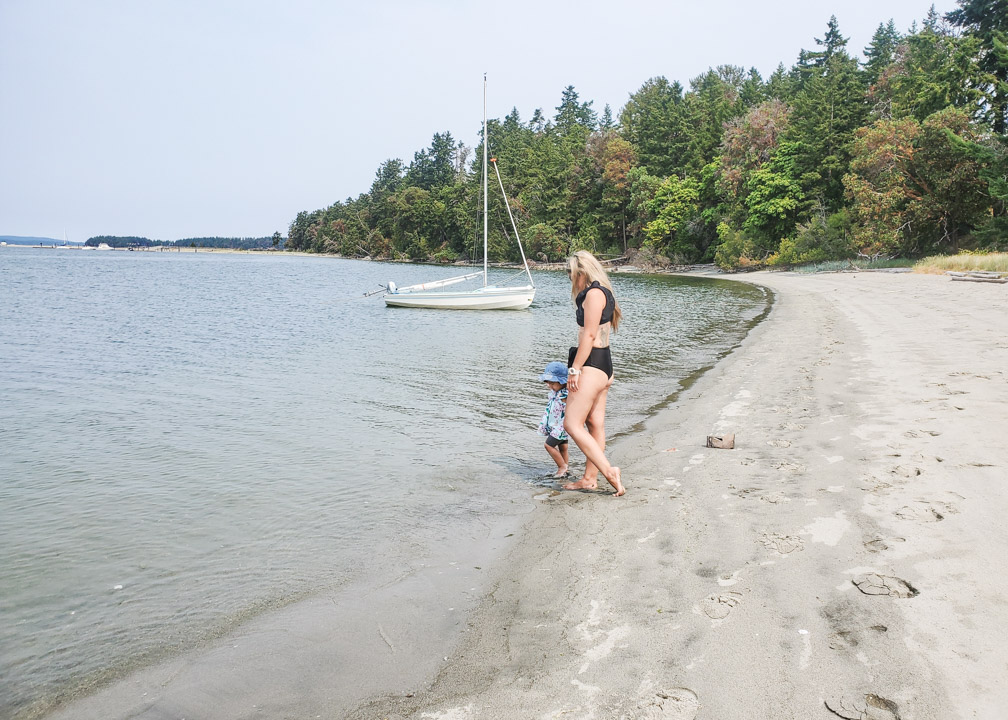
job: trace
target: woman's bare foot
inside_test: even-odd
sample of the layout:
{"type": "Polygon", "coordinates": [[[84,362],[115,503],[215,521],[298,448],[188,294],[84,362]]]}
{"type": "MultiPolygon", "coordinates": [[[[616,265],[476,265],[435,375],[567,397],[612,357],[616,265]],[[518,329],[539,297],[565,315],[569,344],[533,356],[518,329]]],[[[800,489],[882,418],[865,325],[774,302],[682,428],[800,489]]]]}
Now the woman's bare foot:
{"type": "Polygon", "coordinates": [[[619,467],[612,467],[612,471],[613,478],[606,478],[616,491],[612,495],[617,497],[624,495],[626,491],[621,482],[621,473],[619,467]]]}
{"type": "Polygon", "coordinates": [[[592,490],[597,488],[597,478],[590,479],[582,477],[580,480],[563,485],[563,489],[570,490],[592,490]]]}
{"type": "Polygon", "coordinates": [[[562,467],[558,469],[554,475],[554,477],[559,478],[566,477],[569,471],[567,466],[562,467]]]}

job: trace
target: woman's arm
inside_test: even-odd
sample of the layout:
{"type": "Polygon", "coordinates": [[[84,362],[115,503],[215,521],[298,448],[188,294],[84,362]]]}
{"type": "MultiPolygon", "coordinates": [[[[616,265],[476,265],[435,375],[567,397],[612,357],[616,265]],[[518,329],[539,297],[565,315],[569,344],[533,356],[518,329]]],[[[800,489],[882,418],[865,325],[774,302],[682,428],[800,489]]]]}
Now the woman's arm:
{"type": "Polygon", "coordinates": [[[590,354],[599,331],[601,317],[606,303],[605,293],[599,288],[591,288],[587,293],[582,305],[584,312],[584,326],[580,333],[578,348],[572,366],[577,372],[568,376],[568,387],[570,391],[577,391],[582,367],[590,354]]]}

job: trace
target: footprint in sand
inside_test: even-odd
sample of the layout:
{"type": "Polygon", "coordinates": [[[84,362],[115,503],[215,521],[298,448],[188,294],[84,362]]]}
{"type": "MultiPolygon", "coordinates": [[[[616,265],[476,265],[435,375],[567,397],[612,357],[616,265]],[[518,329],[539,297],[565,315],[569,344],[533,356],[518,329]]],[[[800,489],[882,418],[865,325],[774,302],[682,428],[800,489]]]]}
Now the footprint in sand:
{"type": "Polygon", "coordinates": [[[722,594],[712,594],[700,602],[700,607],[707,616],[714,620],[721,620],[727,617],[740,602],[742,597],[741,593],[732,591],[722,594]]]}
{"type": "Polygon", "coordinates": [[[928,383],[928,385],[934,387],[938,388],[940,392],[947,396],[968,394],[967,392],[962,390],[958,390],[948,387],[948,385],[944,383],[928,383]]]}
{"type": "Polygon", "coordinates": [[[896,543],[900,543],[905,542],[905,538],[900,537],[884,538],[879,537],[864,543],[865,548],[871,552],[877,553],[894,547],[896,543]]]}
{"type": "Polygon", "coordinates": [[[946,515],[940,511],[931,503],[920,501],[912,504],[904,506],[895,512],[895,515],[901,519],[914,521],[924,523],[932,523],[942,521],[946,515]]]}
{"type": "Polygon", "coordinates": [[[852,579],[853,584],[863,593],[867,595],[883,595],[898,598],[912,598],[920,592],[906,581],[896,577],[880,575],[876,573],[867,573],[856,577],[852,579]]]}
{"type": "Polygon", "coordinates": [[[963,376],[976,378],[981,379],[989,380],[992,378],[988,375],[978,374],[967,372],[954,372],[949,374],[950,377],[959,376],[963,376]]]}
{"type": "Polygon", "coordinates": [[[805,465],[785,461],[781,461],[774,465],[774,469],[796,474],[804,473],[807,469],[805,465]]]}
{"type": "Polygon", "coordinates": [[[805,424],[788,422],[784,423],[780,426],[780,429],[785,430],[794,431],[798,431],[806,429],[805,424]]]}
{"type": "Polygon", "coordinates": [[[941,432],[933,430],[909,430],[904,433],[904,436],[908,438],[918,438],[927,436],[934,437],[940,436],[941,432]]]}
{"type": "Polygon", "coordinates": [[[641,702],[631,716],[636,720],[694,720],[699,710],[699,701],[696,693],[689,689],[680,687],[658,692],[653,696],[641,702]]]}
{"type": "Polygon", "coordinates": [[[879,491],[888,489],[893,487],[892,484],[881,480],[873,476],[869,476],[861,480],[860,489],[865,491],[874,493],[879,491]]]}
{"type": "Polygon", "coordinates": [[[764,502],[771,504],[780,504],[790,502],[790,498],[779,492],[774,492],[765,495],[761,495],[759,499],[764,502]]]}
{"type": "Polygon", "coordinates": [[[824,701],[825,706],[831,713],[846,720],[901,720],[897,704],[885,698],[872,693],[867,693],[862,696],[842,697],[824,701]]]}
{"type": "Polygon", "coordinates": [[[803,550],[803,541],[800,537],[771,532],[766,532],[761,535],[758,541],[766,547],[775,551],[782,555],[786,555],[797,550],[803,550]]]}
{"type": "Polygon", "coordinates": [[[904,478],[908,479],[922,475],[922,471],[920,468],[912,466],[897,465],[889,470],[890,474],[898,478],[904,478]]]}
{"type": "Polygon", "coordinates": [[[767,441],[767,445],[779,448],[785,448],[790,447],[791,442],[783,439],[775,439],[773,440],[767,441]]]}
{"type": "Polygon", "coordinates": [[[837,650],[857,647],[860,643],[862,638],[870,634],[868,631],[872,631],[875,633],[885,633],[889,630],[885,625],[877,624],[867,628],[846,630],[840,630],[834,633],[829,636],[829,648],[837,650]]]}

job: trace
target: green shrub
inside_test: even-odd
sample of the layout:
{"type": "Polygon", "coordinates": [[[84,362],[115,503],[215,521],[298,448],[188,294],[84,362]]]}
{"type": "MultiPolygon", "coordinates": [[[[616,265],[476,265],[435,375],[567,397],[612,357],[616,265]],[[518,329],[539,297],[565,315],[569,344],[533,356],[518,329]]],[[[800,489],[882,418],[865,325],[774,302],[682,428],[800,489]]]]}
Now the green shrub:
{"type": "Polygon", "coordinates": [[[718,235],[720,242],[715,253],[715,263],[723,269],[730,270],[761,267],[763,261],[757,259],[759,251],[755,243],[744,233],[731,227],[727,222],[721,222],[718,226],[718,235]]]}

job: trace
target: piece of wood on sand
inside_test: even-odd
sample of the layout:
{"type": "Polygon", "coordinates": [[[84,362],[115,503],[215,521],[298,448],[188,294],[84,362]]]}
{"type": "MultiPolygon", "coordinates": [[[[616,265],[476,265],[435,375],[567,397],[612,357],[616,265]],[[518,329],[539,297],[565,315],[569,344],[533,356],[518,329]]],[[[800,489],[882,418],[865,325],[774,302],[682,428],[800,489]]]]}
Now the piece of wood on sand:
{"type": "Polygon", "coordinates": [[[1008,283],[1008,278],[986,277],[962,276],[953,276],[952,281],[980,282],[987,283],[996,283],[1001,284],[1008,283]]]}
{"type": "Polygon", "coordinates": [[[945,274],[949,275],[953,281],[990,282],[1003,284],[1008,282],[1008,273],[995,271],[982,271],[978,270],[968,271],[956,271],[948,270],[945,274]]]}
{"type": "Polygon", "coordinates": [[[734,433],[727,433],[722,435],[713,435],[707,436],[707,448],[730,449],[734,449],[735,437],[734,433]]]}

